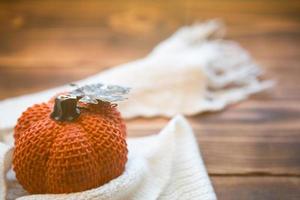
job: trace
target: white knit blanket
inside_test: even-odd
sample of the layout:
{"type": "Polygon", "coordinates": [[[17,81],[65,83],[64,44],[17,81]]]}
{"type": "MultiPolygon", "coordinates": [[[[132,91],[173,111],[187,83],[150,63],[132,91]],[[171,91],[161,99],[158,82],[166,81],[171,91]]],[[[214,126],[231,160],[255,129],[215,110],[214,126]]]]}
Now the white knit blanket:
{"type": "Polygon", "coordinates": [[[6,173],[11,163],[11,147],[0,142],[0,200],[12,199],[25,200],[157,200],[215,200],[216,198],[214,191],[207,174],[204,164],[200,155],[192,129],[186,120],[181,116],[177,116],[169,122],[167,126],[157,135],[128,139],[129,157],[125,172],[119,177],[100,187],[83,192],[67,194],[46,195],[28,195],[20,186],[15,179],[11,170],[8,174],[8,180],[5,181],[6,173]],[[7,189],[6,181],[8,185],[7,189]]]}
{"type": "MultiPolygon", "coordinates": [[[[261,70],[248,53],[244,50],[235,42],[223,40],[224,30],[224,26],[218,21],[213,20],[202,24],[198,24],[181,28],[169,38],[157,45],[149,55],[142,59],[118,66],[85,79],[77,82],[80,85],[102,82],[106,84],[117,84],[131,87],[132,90],[128,101],[122,102],[119,106],[123,117],[128,118],[139,116],[166,116],[171,117],[177,114],[191,115],[206,111],[214,111],[222,109],[227,105],[244,99],[249,95],[265,89],[271,86],[273,82],[267,81],[260,81],[257,77],[261,74],[261,70]]],[[[48,101],[54,94],[70,89],[69,85],[64,86],[37,93],[0,101],[0,129],[11,129],[15,124],[18,118],[25,109],[35,103],[39,102],[48,101]]]]}

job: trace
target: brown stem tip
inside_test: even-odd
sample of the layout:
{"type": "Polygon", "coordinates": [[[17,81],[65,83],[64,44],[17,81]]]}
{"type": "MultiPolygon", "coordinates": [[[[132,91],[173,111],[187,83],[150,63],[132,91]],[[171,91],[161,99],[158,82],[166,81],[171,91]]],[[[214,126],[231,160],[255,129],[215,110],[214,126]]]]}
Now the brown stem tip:
{"type": "Polygon", "coordinates": [[[58,121],[72,121],[79,117],[80,113],[80,111],[77,105],[78,100],[76,96],[68,95],[58,95],[60,96],[56,97],[53,111],[51,114],[51,118],[58,121]]]}

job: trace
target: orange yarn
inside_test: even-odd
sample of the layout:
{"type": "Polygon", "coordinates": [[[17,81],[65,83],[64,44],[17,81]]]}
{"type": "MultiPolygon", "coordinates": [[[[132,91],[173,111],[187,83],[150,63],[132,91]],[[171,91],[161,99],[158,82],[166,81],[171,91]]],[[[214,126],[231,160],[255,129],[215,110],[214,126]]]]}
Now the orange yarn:
{"type": "Polygon", "coordinates": [[[87,105],[86,109],[82,109],[80,115],[75,121],[69,122],[64,122],[56,121],[50,118],[53,107],[53,101],[48,103],[34,105],[26,110],[19,119],[14,131],[15,145],[15,149],[13,157],[13,168],[20,183],[27,191],[34,194],[51,193],[66,193],[82,191],[100,186],[119,176],[123,173],[127,159],[126,128],[120,114],[115,107],[108,103],[100,103],[96,105],[87,105]]]}

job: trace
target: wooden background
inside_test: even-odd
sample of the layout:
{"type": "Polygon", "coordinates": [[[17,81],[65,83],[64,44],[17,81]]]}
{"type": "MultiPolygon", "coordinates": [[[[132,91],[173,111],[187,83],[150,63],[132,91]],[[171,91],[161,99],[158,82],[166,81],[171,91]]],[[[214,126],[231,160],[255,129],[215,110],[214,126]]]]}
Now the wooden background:
{"type": "MultiPolygon", "coordinates": [[[[300,50],[300,4],[296,1],[266,1],[256,0],[252,1],[232,0],[226,1],[194,0],[180,1],[176,0],[154,1],[147,0],[107,1],[0,1],[0,99],[6,98],[55,86],[82,78],[112,66],[145,56],[157,43],[167,37],[179,27],[200,20],[215,18],[222,18],[228,24],[228,38],[239,42],[252,53],[258,62],[262,64],[268,76],[278,81],[277,85],[272,91],[254,96],[248,100],[229,108],[222,112],[200,115],[189,118],[196,133],[206,165],[219,199],[300,199],[300,50]]],[[[130,135],[143,135],[155,133],[166,124],[167,119],[155,118],[151,119],[137,119],[128,121],[130,135]]]]}

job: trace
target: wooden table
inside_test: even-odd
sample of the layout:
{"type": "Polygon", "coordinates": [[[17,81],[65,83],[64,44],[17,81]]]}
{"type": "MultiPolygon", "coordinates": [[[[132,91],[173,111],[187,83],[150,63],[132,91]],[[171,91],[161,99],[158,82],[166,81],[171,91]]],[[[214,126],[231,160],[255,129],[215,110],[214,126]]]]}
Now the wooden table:
{"type": "MultiPolygon", "coordinates": [[[[167,37],[180,26],[199,20],[214,18],[222,18],[228,24],[228,38],[240,42],[242,46],[249,50],[266,71],[267,76],[279,81],[277,86],[270,92],[253,96],[248,100],[230,107],[223,112],[200,115],[189,118],[197,136],[206,165],[219,199],[300,199],[300,59],[300,4],[295,1],[248,1],[236,0],[222,1],[198,0],[178,1],[147,1],[143,0],[115,1],[48,1],[0,2],[0,95],[1,99],[44,89],[79,79],[95,73],[112,66],[139,58],[145,55],[160,41],[167,37]]],[[[156,118],[152,119],[137,119],[128,121],[130,135],[143,135],[155,133],[166,124],[167,119],[156,118]]]]}

